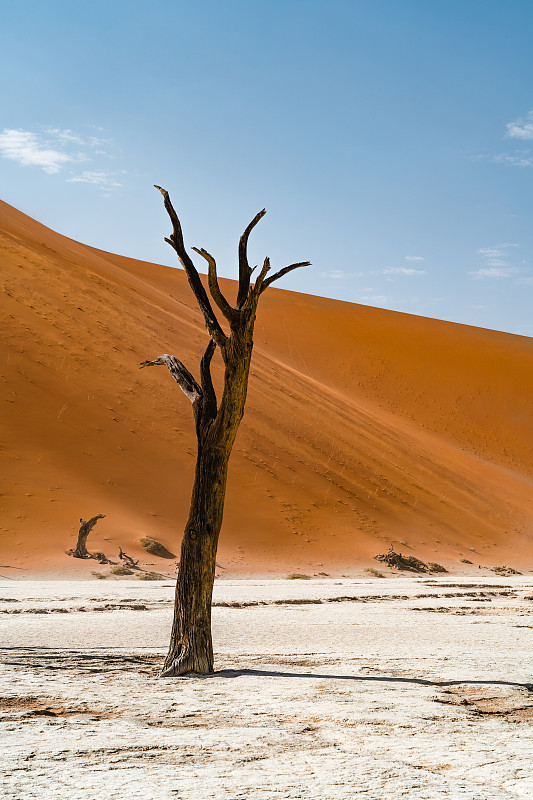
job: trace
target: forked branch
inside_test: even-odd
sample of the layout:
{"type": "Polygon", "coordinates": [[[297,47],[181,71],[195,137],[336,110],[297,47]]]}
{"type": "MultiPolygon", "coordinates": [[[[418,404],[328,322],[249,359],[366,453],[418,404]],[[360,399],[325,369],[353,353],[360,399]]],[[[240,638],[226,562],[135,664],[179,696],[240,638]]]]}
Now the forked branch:
{"type": "Polygon", "coordinates": [[[195,267],[185,248],[181,224],[171,202],[168,192],[160,186],[154,185],[163,196],[165,208],[172,222],[173,232],[170,237],[165,239],[175,250],[188,278],[189,283],[204,317],[207,330],[219,347],[223,348],[226,342],[226,337],[212,309],[209,299],[195,267]]]}
{"type": "Polygon", "coordinates": [[[292,264],[280,270],[271,276],[267,280],[262,281],[260,291],[263,292],[267,287],[280,278],[292,271],[298,268],[303,267],[310,266],[311,262],[297,262],[299,263],[292,264]]]}
{"type": "Polygon", "coordinates": [[[267,287],[280,278],[292,271],[300,267],[310,266],[310,262],[299,262],[288,266],[280,270],[268,278],[266,277],[270,269],[270,259],[266,257],[261,271],[255,282],[252,295],[257,299],[267,287]]]}
{"type": "Polygon", "coordinates": [[[250,278],[253,271],[249,266],[247,254],[247,247],[249,235],[253,229],[263,217],[266,213],[266,209],[262,209],[249,224],[240,238],[238,250],[239,266],[239,287],[237,301],[237,309],[241,309],[247,299],[250,283],[250,278]]]}
{"type": "Polygon", "coordinates": [[[263,266],[255,282],[252,292],[252,297],[256,297],[256,303],[261,293],[264,281],[270,269],[270,260],[267,256],[264,260],[263,266]]]}

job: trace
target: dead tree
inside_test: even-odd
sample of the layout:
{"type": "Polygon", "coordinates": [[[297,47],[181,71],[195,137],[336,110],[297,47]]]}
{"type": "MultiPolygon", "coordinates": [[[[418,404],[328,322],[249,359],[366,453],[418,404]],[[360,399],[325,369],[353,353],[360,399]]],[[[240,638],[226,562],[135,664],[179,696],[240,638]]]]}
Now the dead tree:
{"type": "Polygon", "coordinates": [[[384,554],[375,555],[374,559],[385,563],[390,567],[394,567],[400,570],[405,570],[415,572],[426,572],[431,571],[426,563],[413,556],[404,556],[400,553],[396,553],[392,544],[388,552],[384,554]]]}
{"type": "Polygon", "coordinates": [[[261,294],[274,282],[291,271],[310,264],[306,262],[291,264],[268,277],[271,262],[266,258],[255,282],[251,283],[252,270],[248,264],[247,249],[249,234],[266,213],[264,209],[254,217],[241,236],[238,249],[239,279],[236,306],[231,306],[220,289],[215,260],[206,250],[193,248],[208,264],[208,286],[211,297],[229,327],[229,335],[224,331],[217,318],[198,272],[185,248],[181,225],[166,190],[156,186],[163,196],[165,208],[172,222],[173,232],[165,241],[176,251],[202,314],[210,339],[200,363],[200,384],[175,356],[166,354],[142,363],[140,367],[166,365],[173,378],[191,402],[197,438],[197,458],[189,513],[183,534],[175,597],[174,616],[169,649],[161,677],[177,676],[192,672],[205,674],[213,671],[213,655],[211,625],[211,606],[218,539],[222,523],[229,458],[244,411],[253,345],[253,333],[257,307],[261,294]],[[217,347],[224,363],[224,384],[221,400],[218,404],[211,376],[211,361],[217,347]]]}
{"type": "Polygon", "coordinates": [[[125,566],[134,569],[138,569],[139,559],[135,561],[134,559],[125,553],[119,545],[119,560],[121,560],[125,566]]]}
{"type": "Polygon", "coordinates": [[[105,515],[100,514],[87,521],[80,519],[80,526],[78,534],[78,538],[76,547],[74,551],[72,551],[72,555],[77,558],[87,559],[93,557],[87,550],[86,546],[87,538],[99,519],[103,519],[105,515]]]}

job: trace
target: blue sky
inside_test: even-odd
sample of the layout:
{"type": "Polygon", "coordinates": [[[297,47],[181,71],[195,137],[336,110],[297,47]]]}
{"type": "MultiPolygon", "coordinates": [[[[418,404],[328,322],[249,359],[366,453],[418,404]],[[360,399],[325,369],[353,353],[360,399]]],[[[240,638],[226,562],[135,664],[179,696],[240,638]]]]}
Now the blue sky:
{"type": "Polygon", "coordinates": [[[102,249],[173,266],[173,253],[163,241],[170,229],[154,182],[168,188],[181,217],[188,246],[205,246],[217,259],[220,274],[236,278],[236,243],[247,222],[264,206],[269,212],[253,235],[249,250],[255,263],[268,254],[276,267],[307,258],[314,266],[291,274],[279,285],[299,291],[474,325],[533,336],[533,52],[531,46],[533,4],[519,0],[478,0],[435,2],[424,0],[234,0],[197,2],[47,2],[3,0],[0,11],[0,54],[2,81],[0,112],[0,197],[60,232],[102,249]]]}

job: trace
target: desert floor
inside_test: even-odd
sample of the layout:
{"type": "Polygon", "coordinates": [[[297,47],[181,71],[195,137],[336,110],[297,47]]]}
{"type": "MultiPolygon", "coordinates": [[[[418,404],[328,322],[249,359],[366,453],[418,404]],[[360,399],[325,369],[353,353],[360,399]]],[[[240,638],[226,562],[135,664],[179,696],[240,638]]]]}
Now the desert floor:
{"type": "Polygon", "coordinates": [[[176,800],[302,798],[384,798],[496,800],[533,797],[533,577],[499,578],[397,577],[381,579],[267,580],[217,580],[213,616],[217,671],[211,676],[161,680],[156,677],[168,638],[172,611],[173,583],[141,583],[125,580],[61,582],[1,580],[0,613],[2,670],[0,716],[4,797],[20,799],[172,798],[176,800]]]}

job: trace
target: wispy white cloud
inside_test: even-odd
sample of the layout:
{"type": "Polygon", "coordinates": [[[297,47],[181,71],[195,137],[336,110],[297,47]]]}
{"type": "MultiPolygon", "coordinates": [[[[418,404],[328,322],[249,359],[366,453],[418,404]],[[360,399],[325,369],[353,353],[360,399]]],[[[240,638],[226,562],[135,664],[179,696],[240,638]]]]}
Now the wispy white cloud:
{"type": "Polygon", "coordinates": [[[50,135],[64,142],[72,142],[81,145],[85,143],[83,139],[78,135],[69,129],[62,129],[49,127],[45,128],[45,132],[50,135]]]}
{"type": "Polygon", "coordinates": [[[497,267],[490,266],[481,268],[475,271],[470,271],[468,274],[478,279],[493,278],[508,278],[516,274],[518,270],[512,267],[497,267]]]}
{"type": "Polygon", "coordinates": [[[386,296],[377,294],[368,294],[366,295],[361,295],[357,298],[357,302],[370,304],[379,303],[383,303],[387,302],[388,298],[386,296]]]}
{"type": "Polygon", "coordinates": [[[512,254],[508,252],[511,248],[517,248],[519,244],[513,243],[503,243],[493,247],[482,247],[477,250],[477,254],[481,256],[483,260],[483,267],[468,273],[476,278],[508,278],[522,271],[515,267],[506,260],[512,254]]]}
{"type": "Polygon", "coordinates": [[[343,270],[330,270],[319,273],[321,278],[330,279],[335,279],[335,280],[347,278],[351,275],[343,270]]]}
{"type": "Polygon", "coordinates": [[[106,148],[113,143],[109,140],[101,139],[94,137],[90,137],[88,144],[95,149],[94,150],[95,155],[104,155],[109,156],[109,152],[106,148]]]}
{"type": "Polygon", "coordinates": [[[364,277],[389,276],[393,275],[400,276],[405,276],[422,275],[426,274],[426,270],[422,270],[411,267],[388,267],[384,269],[363,271],[361,272],[353,273],[354,277],[364,277]]]}
{"type": "Polygon", "coordinates": [[[72,176],[66,179],[66,183],[86,183],[108,188],[117,188],[123,185],[115,180],[112,174],[107,173],[102,170],[95,170],[93,171],[84,171],[79,175],[72,176]]]}
{"type": "MultiPolygon", "coordinates": [[[[49,174],[59,174],[66,166],[98,161],[100,156],[110,157],[109,153],[100,148],[113,143],[101,137],[92,135],[85,137],[70,129],[63,129],[55,127],[44,127],[37,131],[20,130],[6,128],[0,135],[0,156],[17,162],[21,165],[37,167],[49,174]]],[[[121,187],[122,183],[115,177],[117,171],[111,172],[105,171],[95,164],[93,168],[77,174],[72,170],[65,180],[69,183],[83,183],[93,185],[109,192],[121,187]]]]}
{"type": "MultiPolygon", "coordinates": [[[[529,168],[533,167],[533,157],[531,149],[516,149],[512,152],[502,152],[494,154],[480,154],[473,156],[474,160],[483,160],[504,165],[521,168],[529,168]]],[[[533,111],[529,111],[524,118],[520,118],[506,124],[506,129],[505,138],[515,140],[514,144],[526,143],[533,140],[533,111]]]]}
{"type": "Polygon", "coordinates": [[[491,157],[491,161],[495,163],[501,163],[522,168],[533,167],[533,158],[528,155],[518,154],[498,154],[491,157]]]}
{"type": "Polygon", "coordinates": [[[507,124],[506,127],[507,128],[506,137],[515,138],[523,140],[533,140],[533,110],[527,113],[525,118],[516,120],[507,124]]]}
{"type": "Polygon", "coordinates": [[[23,166],[35,166],[50,174],[58,173],[66,163],[74,161],[74,157],[58,149],[49,146],[44,142],[40,141],[36,134],[31,132],[12,129],[4,129],[0,136],[0,154],[5,158],[16,161],[23,166]]]}
{"type": "Polygon", "coordinates": [[[518,278],[513,282],[516,284],[520,285],[533,286],[533,276],[526,276],[524,277],[518,278]]]}
{"type": "Polygon", "coordinates": [[[425,260],[425,258],[424,257],[416,256],[404,256],[405,260],[412,262],[420,262],[425,260]]]}
{"type": "Polygon", "coordinates": [[[485,257],[496,258],[502,256],[502,252],[498,249],[488,248],[480,248],[477,252],[485,257]]]}
{"type": "Polygon", "coordinates": [[[390,267],[383,270],[383,275],[401,275],[405,276],[422,275],[426,274],[426,270],[420,270],[412,268],[398,267],[390,267]]]}

